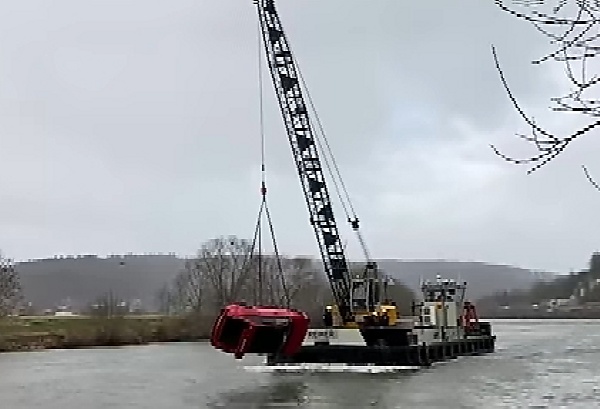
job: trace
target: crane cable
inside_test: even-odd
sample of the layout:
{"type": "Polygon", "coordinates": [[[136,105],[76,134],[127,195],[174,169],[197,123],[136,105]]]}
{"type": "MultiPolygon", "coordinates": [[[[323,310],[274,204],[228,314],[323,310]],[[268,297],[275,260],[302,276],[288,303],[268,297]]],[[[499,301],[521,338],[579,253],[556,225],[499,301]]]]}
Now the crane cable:
{"type": "Polygon", "coordinates": [[[267,199],[266,176],[265,141],[264,110],[263,80],[262,57],[262,34],[260,20],[258,26],[258,73],[259,95],[259,123],[261,143],[261,194],[262,200],[259,210],[257,223],[251,249],[251,254],[253,254],[258,240],[258,268],[259,290],[258,294],[260,302],[262,302],[264,285],[263,278],[262,228],[262,213],[265,212],[272,240],[273,248],[283,295],[277,303],[285,302],[285,306],[289,308],[291,303],[290,296],[283,270],[282,262],[277,243],[271,215],[268,206],[267,199]]]}

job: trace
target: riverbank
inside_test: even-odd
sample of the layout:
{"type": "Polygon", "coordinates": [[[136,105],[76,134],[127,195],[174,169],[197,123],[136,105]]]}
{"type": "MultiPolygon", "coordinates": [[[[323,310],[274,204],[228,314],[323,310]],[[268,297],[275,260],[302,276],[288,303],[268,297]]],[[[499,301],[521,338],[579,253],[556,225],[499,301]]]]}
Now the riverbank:
{"type": "Polygon", "coordinates": [[[494,313],[481,314],[486,319],[600,319],[600,310],[596,309],[592,310],[558,311],[521,311],[517,310],[511,311],[512,310],[498,311],[494,313]]]}
{"type": "MultiPolygon", "coordinates": [[[[209,339],[211,326],[214,318],[186,316],[187,317],[157,316],[132,316],[109,318],[83,317],[18,317],[0,320],[0,352],[9,352],[51,349],[70,349],[112,346],[142,345],[151,343],[203,341],[209,339]]],[[[483,319],[600,319],[600,312],[591,310],[586,314],[570,312],[539,312],[535,314],[515,311],[502,311],[502,313],[484,315],[483,319]]]]}
{"type": "Polygon", "coordinates": [[[62,349],[110,346],[140,345],[159,342],[182,342],[204,340],[209,338],[211,320],[194,317],[135,316],[109,318],[79,317],[58,318],[54,317],[17,317],[0,321],[0,352],[23,351],[45,349],[62,349]]]}

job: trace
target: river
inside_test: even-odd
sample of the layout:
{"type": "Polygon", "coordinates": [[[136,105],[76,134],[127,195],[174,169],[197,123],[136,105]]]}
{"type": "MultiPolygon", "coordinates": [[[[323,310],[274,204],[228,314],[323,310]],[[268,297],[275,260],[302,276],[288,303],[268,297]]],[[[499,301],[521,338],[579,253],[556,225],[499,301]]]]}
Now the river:
{"type": "Polygon", "coordinates": [[[549,320],[507,321],[497,320],[492,322],[498,339],[496,353],[478,357],[465,357],[411,374],[320,374],[304,375],[256,373],[245,371],[243,366],[257,364],[257,357],[251,357],[239,362],[203,343],[173,344],[79,350],[57,350],[0,354],[0,407],[10,409],[106,409],[110,408],[177,409],[225,408],[229,409],[288,408],[292,407],[340,409],[351,408],[413,409],[494,408],[600,408],[600,320],[549,320]]]}

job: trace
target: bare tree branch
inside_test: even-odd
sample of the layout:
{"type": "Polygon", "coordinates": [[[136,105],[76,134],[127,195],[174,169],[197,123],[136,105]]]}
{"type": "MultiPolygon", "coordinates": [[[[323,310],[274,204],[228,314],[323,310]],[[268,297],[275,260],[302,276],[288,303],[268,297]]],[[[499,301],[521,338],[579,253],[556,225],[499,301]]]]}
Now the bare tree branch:
{"type": "MultiPolygon", "coordinates": [[[[555,46],[555,50],[542,57],[532,61],[533,65],[551,61],[562,63],[565,67],[565,75],[575,89],[562,96],[550,99],[554,105],[551,109],[556,112],[576,113],[590,117],[589,123],[568,135],[558,135],[540,126],[523,110],[510,88],[500,64],[496,49],[492,47],[493,58],[503,86],[514,107],[530,129],[530,135],[516,134],[519,138],[534,145],[538,153],[529,157],[517,159],[502,153],[495,145],[491,146],[496,155],[511,163],[519,165],[528,165],[528,174],[534,172],[550,162],[565,150],[574,140],[595,130],[600,124],[600,99],[587,96],[600,81],[600,77],[596,74],[589,79],[588,70],[588,63],[600,54],[600,36],[598,29],[600,22],[600,2],[585,0],[557,0],[553,1],[535,0],[512,0],[512,4],[520,7],[520,11],[514,9],[502,0],[495,0],[496,5],[509,14],[529,22],[555,46]],[[573,66],[579,63],[579,69],[573,66]]],[[[594,187],[598,186],[584,166],[586,177],[594,187]]]]}
{"type": "Polygon", "coordinates": [[[583,170],[586,177],[591,184],[599,191],[600,191],[600,185],[593,179],[588,170],[586,167],[587,166],[582,165],[583,170]]]}
{"type": "Polygon", "coordinates": [[[18,313],[19,308],[22,306],[23,299],[23,295],[17,270],[14,261],[11,259],[5,258],[0,252],[0,318],[18,313]]]}

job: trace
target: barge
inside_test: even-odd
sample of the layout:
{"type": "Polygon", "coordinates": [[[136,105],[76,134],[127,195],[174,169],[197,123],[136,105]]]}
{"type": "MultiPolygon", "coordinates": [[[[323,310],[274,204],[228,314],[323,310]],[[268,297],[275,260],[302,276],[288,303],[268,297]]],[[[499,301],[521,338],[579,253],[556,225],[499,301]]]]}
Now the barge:
{"type": "Polygon", "coordinates": [[[229,306],[224,310],[213,329],[213,346],[226,352],[234,353],[237,358],[242,358],[246,353],[265,355],[265,369],[285,372],[308,371],[332,371],[345,370],[349,367],[364,368],[369,371],[394,370],[414,370],[461,356],[486,354],[494,352],[496,336],[492,332],[491,323],[479,320],[474,304],[465,300],[467,284],[439,277],[435,282],[423,282],[422,287],[422,300],[414,304],[412,310],[418,314],[405,317],[396,316],[396,309],[388,309],[385,319],[385,325],[359,325],[355,328],[346,328],[334,325],[326,312],[323,320],[326,325],[319,328],[308,328],[308,318],[300,311],[263,307],[229,306]]]}

